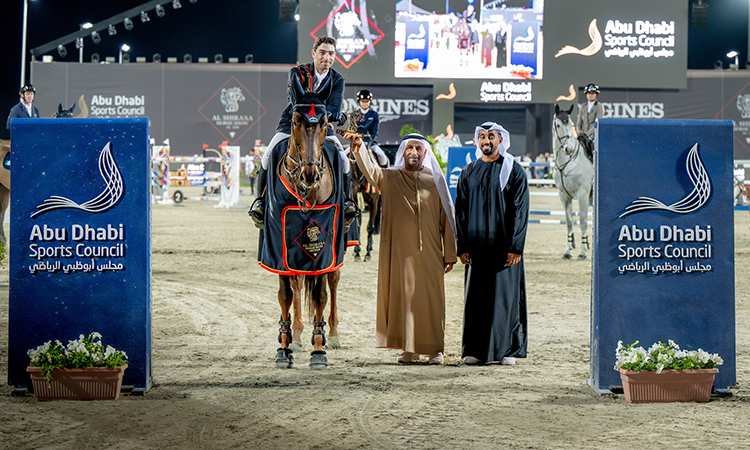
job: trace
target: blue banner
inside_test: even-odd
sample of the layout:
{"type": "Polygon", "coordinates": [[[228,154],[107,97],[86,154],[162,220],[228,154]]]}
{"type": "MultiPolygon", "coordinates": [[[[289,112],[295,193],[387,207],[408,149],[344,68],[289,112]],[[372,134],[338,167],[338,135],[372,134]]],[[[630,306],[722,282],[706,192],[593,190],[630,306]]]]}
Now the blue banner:
{"type": "Polygon", "coordinates": [[[417,60],[421,62],[421,66],[417,67],[419,72],[427,69],[428,63],[430,37],[429,30],[429,22],[415,21],[409,21],[405,23],[406,27],[406,37],[404,61],[417,60]]]}
{"type": "Polygon", "coordinates": [[[595,250],[592,270],[591,357],[590,385],[599,392],[608,392],[609,386],[621,386],[619,373],[613,369],[616,361],[615,350],[620,339],[626,346],[636,341],[646,349],[656,342],[675,341],[684,350],[702,349],[710,353],[718,353],[724,360],[715,379],[714,387],[721,390],[736,384],[734,260],[734,214],[732,206],[733,121],[674,120],[598,119],[596,133],[595,228],[595,250]]]}
{"type": "Polygon", "coordinates": [[[103,337],[103,344],[127,352],[129,364],[122,383],[145,391],[151,386],[151,297],[149,164],[150,160],[148,118],[132,119],[60,119],[16,120],[11,127],[13,194],[11,198],[9,333],[9,384],[22,388],[30,385],[26,368],[29,363],[28,350],[49,341],[59,340],[64,344],[80,335],[98,331],[103,337]]]}
{"type": "Polygon", "coordinates": [[[459,176],[462,170],[467,164],[476,159],[475,155],[476,147],[452,147],[448,149],[447,179],[449,190],[455,205],[456,197],[456,190],[459,176]]]}
{"type": "MultiPolygon", "coordinates": [[[[531,69],[530,73],[534,75],[538,75],[537,68],[537,58],[542,53],[538,51],[539,33],[540,28],[538,22],[514,22],[511,27],[510,48],[510,62],[512,66],[524,66],[531,69]]],[[[514,67],[510,69],[515,73],[524,73],[519,67],[514,67]]]]}

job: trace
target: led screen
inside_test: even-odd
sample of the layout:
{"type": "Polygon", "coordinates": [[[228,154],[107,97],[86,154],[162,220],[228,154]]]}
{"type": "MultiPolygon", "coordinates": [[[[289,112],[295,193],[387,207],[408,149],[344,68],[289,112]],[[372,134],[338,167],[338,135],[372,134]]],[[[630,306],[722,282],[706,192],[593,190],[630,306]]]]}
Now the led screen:
{"type": "Polygon", "coordinates": [[[394,76],[398,78],[440,78],[463,79],[471,78],[510,79],[542,79],[542,38],[543,2],[525,2],[525,7],[508,6],[506,2],[462,2],[459,9],[453,10],[447,1],[442,10],[432,11],[420,8],[427,1],[399,1],[395,6],[394,76]]]}

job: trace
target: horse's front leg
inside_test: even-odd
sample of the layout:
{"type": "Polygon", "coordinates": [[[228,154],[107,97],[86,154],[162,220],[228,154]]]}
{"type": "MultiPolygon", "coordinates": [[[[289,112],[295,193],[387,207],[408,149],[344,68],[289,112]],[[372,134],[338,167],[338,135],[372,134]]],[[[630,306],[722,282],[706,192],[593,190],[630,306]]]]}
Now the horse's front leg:
{"type": "Polygon", "coordinates": [[[326,368],[328,364],[326,353],[323,348],[326,343],[325,330],[324,312],[327,301],[327,295],[325,285],[327,274],[311,277],[306,282],[306,288],[307,295],[311,295],[312,305],[314,309],[312,339],[313,350],[311,356],[309,366],[312,369],[326,368]]]}
{"type": "Polygon", "coordinates": [[[280,326],[278,339],[281,347],[277,350],[275,362],[276,367],[283,368],[292,368],[293,362],[292,349],[289,348],[292,338],[290,309],[292,305],[293,294],[291,285],[292,281],[290,276],[279,275],[279,282],[278,300],[281,308],[281,319],[279,322],[280,326]]]}
{"type": "Polygon", "coordinates": [[[561,192],[560,197],[564,207],[566,219],[567,237],[566,251],[563,255],[563,259],[568,259],[572,258],[572,249],[575,248],[575,241],[573,229],[573,219],[572,200],[566,197],[564,198],[561,192]]]}
{"type": "Polygon", "coordinates": [[[303,276],[291,276],[291,289],[293,293],[293,311],[292,334],[292,342],[289,347],[294,351],[302,351],[302,346],[301,337],[304,327],[302,316],[302,290],[304,278],[303,276]]]}
{"type": "Polygon", "coordinates": [[[363,260],[366,262],[371,260],[371,252],[373,248],[373,234],[375,230],[375,220],[377,208],[377,204],[373,206],[375,207],[371,207],[367,228],[367,241],[366,254],[363,260]]]}
{"type": "Polygon", "coordinates": [[[579,213],[579,220],[581,232],[581,247],[578,258],[582,260],[587,258],[587,250],[589,246],[587,233],[588,221],[588,211],[589,197],[588,192],[578,193],[579,213]]]}
{"type": "Polygon", "coordinates": [[[328,346],[332,348],[341,348],[341,343],[338,331],[339,318],[337,310],[337,288],[340,278],[340,269],[327,274],[327,280],[330,293],[330,301],[328,322],[329,326],[328,346]]]}

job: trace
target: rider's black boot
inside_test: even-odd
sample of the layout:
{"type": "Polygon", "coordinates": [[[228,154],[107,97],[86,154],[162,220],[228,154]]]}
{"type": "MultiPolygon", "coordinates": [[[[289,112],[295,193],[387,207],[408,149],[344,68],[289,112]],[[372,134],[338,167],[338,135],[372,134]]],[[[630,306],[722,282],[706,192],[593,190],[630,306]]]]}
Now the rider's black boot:
{"type": "Polygon", "coordinates": [[[252,204],[248,213],[254,222],[256,227],[262,229],[264,228],[265,197],[266,192],[267,170],[261,166],[258,171],[257,178],[257,187],[259,195],[252,204]]]}

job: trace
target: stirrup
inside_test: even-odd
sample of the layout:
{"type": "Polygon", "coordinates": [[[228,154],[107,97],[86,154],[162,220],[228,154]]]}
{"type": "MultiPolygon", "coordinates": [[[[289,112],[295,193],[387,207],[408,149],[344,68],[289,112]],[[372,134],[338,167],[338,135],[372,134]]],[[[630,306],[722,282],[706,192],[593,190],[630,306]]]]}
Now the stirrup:
{"type": "Polygon", "coordinates": [[[361,216],[361,211],[357,208],[355,203],[352,200],[348,199],[345,201],[344,220],[344,233],[348,232],[352,223],[361,216]]]}
{"type": "Polygon", "coordinates": [[[256,227],[260,229],[264,229],[264,217],[265,203],[263,197],[257,197],[253,202],[248,212],[256,227]]]}

